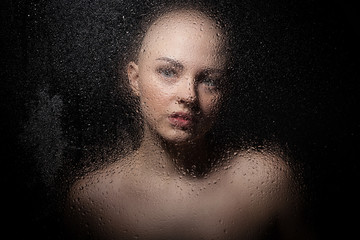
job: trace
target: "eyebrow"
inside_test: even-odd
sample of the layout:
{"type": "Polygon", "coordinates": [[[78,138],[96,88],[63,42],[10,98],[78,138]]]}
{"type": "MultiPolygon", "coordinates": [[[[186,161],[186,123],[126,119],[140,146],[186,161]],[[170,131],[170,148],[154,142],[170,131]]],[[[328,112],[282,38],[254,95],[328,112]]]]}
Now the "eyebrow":
{"type": "Polygon", "coordinates": [[[183,69],[184,68],[183,63],[182,65],[179,61],[166,57],[160,57],[162,58],[158,58],[155,60],[165,61],[172,64],[177,68],[183,69]]]}
{"type": "Polygon", "coordinates": [[[207,74],[224,74],[225,72],[225,71],[221,69],[212,68],[208,68],[203,71],[207,74]]]}
{"type": "MultiPolygon", "coordinates": [[[[183,69],[184,67],[182,63],[174,59],[166,57],[159,57],[161,58],[157,58],[156,60],[163,61],[165,61],[172,64],[177,68],[183,69]]],[[[206,74],[219,73],[224,73],[224,70],[220,69],[212,68],[206,68],[204,72],[208,73],[206,74]]]]}

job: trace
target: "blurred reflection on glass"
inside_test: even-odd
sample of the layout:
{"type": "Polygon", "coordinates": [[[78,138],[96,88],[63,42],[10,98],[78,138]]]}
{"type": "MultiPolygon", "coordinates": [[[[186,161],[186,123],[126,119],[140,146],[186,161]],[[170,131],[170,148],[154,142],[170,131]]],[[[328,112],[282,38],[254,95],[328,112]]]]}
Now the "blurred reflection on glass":
{"type": "Polygon", "coordinates": [[[236,69],[241,65],[234,56],[236,40],[231,28],[231,22],[213,8],[204,4],[190,5],[173,5],[169,8],[164,8],[160,11],[150,13],[143,21],[143,34],[134,35],[132,50],[125,59],[126,63],[120,64],[119,71],[126,81],[122,82],[130,95],[129,99],[138,118],[137,124],[143,129],[138,146],[134,149],[122,150],[125,154],[114,149],[104,157],[109,163],[87,173],[75,183],[70,190],[67,210],[76,234],[101,238],[130,239],[259,239],[281,236],[287,239],[309,239],[300,219],[301,207],[297,183],[285,152],[275,142],[258,143],[242,141],[242,137],[227,139],[221,132],[222,123],[232,117],[228,110],[234,107],[232,97],[238,93],[235,86],[245,81],[236,69]]]}

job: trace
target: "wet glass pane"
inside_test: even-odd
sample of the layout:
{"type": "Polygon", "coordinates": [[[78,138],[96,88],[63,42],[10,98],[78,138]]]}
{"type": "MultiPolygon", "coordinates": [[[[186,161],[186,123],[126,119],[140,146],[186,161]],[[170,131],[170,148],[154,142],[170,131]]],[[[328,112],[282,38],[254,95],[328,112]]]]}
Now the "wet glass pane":
{"type": "Polygon", "coordinates": [[[20,215],[24,216],[20,221],[29,234],[46,239],[308,239],[323,237],[341,236],[345,227],[340,221],[357,201],[347,201],[345,186],[351,186],[358,167],[354,162],[359,126],[355,112],[358,100],[353,47],[358,36],[352,23],[356,18],[350,5],[307,1],[218,1],[150,0],[143,1],[89,0],[59,1],[6,1],[5,28],[5,85],[10,89],[3,91],[5,97],[4,106],[8,113],[5,123],[5,136],[10,136],[6,146],[10,164],[5,178],[12,198],[8,202],[15,210],[9,213],[9,223],[14,226],[20,215]]]}

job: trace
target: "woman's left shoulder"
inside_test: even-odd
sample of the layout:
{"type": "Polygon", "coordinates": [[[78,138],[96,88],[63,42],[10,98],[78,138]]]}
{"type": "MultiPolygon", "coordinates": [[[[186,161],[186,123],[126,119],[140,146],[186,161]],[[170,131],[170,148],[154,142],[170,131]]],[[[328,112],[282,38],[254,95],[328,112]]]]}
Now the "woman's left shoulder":
{"type": "Polygon", "coordinates": [[[238,193],[239,198],[248,192],[253,203],[257,203],[257,208],[262,210],[262,212],[270,212],[269,216],[275,216],[278,220],[280,233],[287,239],[313,239],[312,235],[303,221],[303,203],[301,173],[301,169],[295,164],[286,152],[279,148],[250,148],[243,151],[239,151],[233,159],[233,170],[232,180],[237,183],[236,186],[246,185],[244,189],[239,187],[231,189],[238,193]]]}
{"type": "Polygon", "coordinates": [[[237,174],[242,179],[246,176],[247,180],[257,184],[265,185],[269,185],[276,186],[276,188],[281,188],[286,189],[291,188],[296,181],[294,177],[297,174],[294,174],[294,169],[291,165],[291,160],[289,156],[282,149],[278,147],[259,147],[257,148],[249,148],[244,150],[238,151],[232,161],[232,164],[236,170],[237,174]]]}

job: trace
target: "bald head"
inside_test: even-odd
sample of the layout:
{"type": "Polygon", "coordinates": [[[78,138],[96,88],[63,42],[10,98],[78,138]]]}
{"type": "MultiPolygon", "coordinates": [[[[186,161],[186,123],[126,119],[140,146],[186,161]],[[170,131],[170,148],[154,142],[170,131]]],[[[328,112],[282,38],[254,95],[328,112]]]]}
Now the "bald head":
{"type": "Polygon", "coordinates": [[[196,10],[177,10],[166,13],[155,20],[146,33],[142,42],[138,58],[141,59],[155,53],[162,54],[166,54],[174,56],[182,51],[182,54],[190,54],[196,52],[200,54],[205,54],[220,57],[225,52],[222,52],[225,40],[222,30],[216,23],[215,21],[205,14],[196,10]]]}
{"type": "Polygon", "coordinates": [[[212,127],[218,113],[223,93],[227,60],[227,54],[224,54],[224,34],[213,19],[198,11],[192,10],[175,10],[167,13],[156,19],[149,28],[143,40],[137,62],[130,62],[127,69],[129,82],[134,93],[139,97],[144,120],[151,129],[165,139],[184,143],[188,141],[200,138],[212,127]],[[172,114],[181,112],[195,117],[193,121],[171,122],[172,114]]]}

